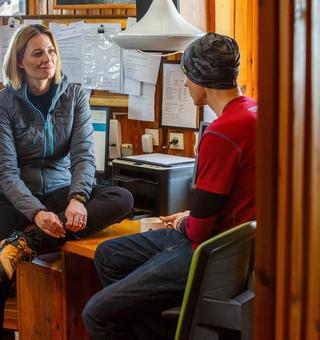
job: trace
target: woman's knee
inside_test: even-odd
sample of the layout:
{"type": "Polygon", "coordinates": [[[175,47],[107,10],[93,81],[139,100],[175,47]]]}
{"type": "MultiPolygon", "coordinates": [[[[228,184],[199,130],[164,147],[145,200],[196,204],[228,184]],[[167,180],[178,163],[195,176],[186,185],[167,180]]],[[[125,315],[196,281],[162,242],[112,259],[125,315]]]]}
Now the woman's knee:
{"type": "Polygon", "coordinates": [[[98,199],[102,201],[110,202],[111,201],[115,203],[119,209],[120,214],[124,217],[125,216],[132,210],[133,206],[133,196],[128,190],[121,187],[106,187],[98,186],[94,188],[94,190],[93,195],[98,199]]]}
{"type": "Polygon", "coordinates": [[[123,210],[126,214],[130,212],[132,210],[134,201],[133,198],[132,194],[128,190],[121,187],[114,187],[114,192],[117,197],[116,199],[123,210]]]}

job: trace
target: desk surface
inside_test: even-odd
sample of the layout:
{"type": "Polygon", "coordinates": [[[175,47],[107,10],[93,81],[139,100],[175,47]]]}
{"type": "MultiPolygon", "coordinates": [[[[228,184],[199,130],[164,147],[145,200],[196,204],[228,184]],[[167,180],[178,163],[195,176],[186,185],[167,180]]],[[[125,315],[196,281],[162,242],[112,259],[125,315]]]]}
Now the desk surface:
{"type": "Polygon", "coordinates": [[[93,259],[94,255],[96,249],[99,244],[106,240],[115,238],[140,232],[140,220],[133,221],[129,220],[123,220],[121,222],[108,227],[101,231],[85,239],[77,241],[69,241],[64,244],[63,251],[66,253],[70,253],[82,256],[93,259]]]}

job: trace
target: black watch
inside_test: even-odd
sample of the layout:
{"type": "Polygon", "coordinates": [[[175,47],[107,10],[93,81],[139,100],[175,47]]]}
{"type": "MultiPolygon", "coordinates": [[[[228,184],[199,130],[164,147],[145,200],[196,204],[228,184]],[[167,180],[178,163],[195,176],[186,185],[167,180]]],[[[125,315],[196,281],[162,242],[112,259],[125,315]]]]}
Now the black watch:
{"type": "Polygon", "coordinates": [[[87,199],[87,197],[85,195],[81,194],[73,194],[75,195],[71,195],[71,199],[74,199],[84,204],[86,203],[87,199]]]}

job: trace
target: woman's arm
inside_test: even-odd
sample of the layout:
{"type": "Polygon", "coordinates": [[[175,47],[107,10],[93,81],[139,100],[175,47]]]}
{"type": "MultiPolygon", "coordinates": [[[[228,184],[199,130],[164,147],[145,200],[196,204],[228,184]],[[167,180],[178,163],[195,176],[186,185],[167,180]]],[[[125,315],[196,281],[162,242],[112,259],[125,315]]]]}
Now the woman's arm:
{"type": "Polygon", "coordinates": [[[13,129],[6,109],[1,104],[0,109],[0,187],[1,191],[16,209],[18,210],[28,218],[30,222],[32,222],[37,212],[45,209],[45,207],[31,192],[20,177],[20,171],[18,166],[18,162],[14,138],[13,135],[13,129]]]}
{"type": "Polygon", "coordinates": [[[74,121],[72,131],[72,135],[70,145],[71,175],[72,175],[71,184],[69,195],[69,198],[76,194],[82,194],[89,200],[94,180],[96,167],[95,166],[93,135],[93,128],[91,118],[91,113],[87,94],[83,90],[78,87],[75,87],[75,95],[74,99],[75,103],[74,121]]]}

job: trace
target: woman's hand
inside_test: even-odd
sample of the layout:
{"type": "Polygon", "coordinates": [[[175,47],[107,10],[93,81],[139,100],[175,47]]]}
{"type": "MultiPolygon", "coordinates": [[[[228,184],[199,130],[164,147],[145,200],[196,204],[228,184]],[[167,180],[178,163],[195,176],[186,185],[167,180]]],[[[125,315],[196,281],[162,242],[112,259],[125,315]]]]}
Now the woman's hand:
{"type": "Polygon", "coordinates": [[[71,199],[65,213],[67,220],[66,225],[65,223],[66,228],[73,232],[76,232],[85,228],[87,223],[87,211],[83,203],[82,203],[75,199],[71,199]]]}
{"type": "Polygon", "coordinates": [[[63,224],[55,213],[46,211],[40,211],[34,216],[34,221],[36,224],[42,231],[55,238],[64,238],[66,232],[63,226],[63,224]]]}
{"type": "Polygon", "coordinates": [[[189,215],[190,211],[183,211],[185,212],[180,212],[172,215],[166,216],[160,216],[160,219],[167,225],[169,224],[173,225],[174,228],[176,228],[176,226],[179,220],[184,217],[189,215]]]}

